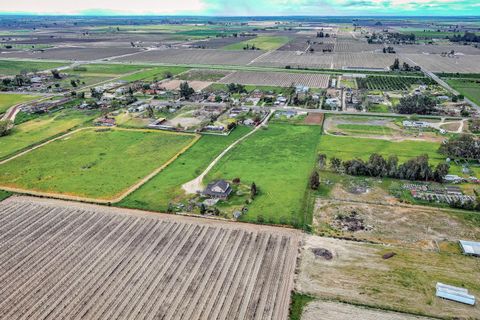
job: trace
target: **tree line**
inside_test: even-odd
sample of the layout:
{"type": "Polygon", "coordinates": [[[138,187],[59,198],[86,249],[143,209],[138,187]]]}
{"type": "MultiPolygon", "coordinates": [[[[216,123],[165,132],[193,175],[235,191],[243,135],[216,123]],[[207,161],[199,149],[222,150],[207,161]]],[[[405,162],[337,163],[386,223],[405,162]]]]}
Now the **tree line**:
{"type": "MultiPolygon", "coordinates": [[[[428,155],[422,155],[412,158],[401,164],[400,164],[397,155],[390,155],[387,159],[376,153],[372,153],[367,161],[358,158],[342,161],[341,159],[334,157],[330,159],[330,168],[337,172],[343,172],[350,175],[357,176],[385,177],[416,181],[433,181],[442,182],[445,175],[447,175],[449,170],[449,165],[443,162],[434,167],[430,164],[428,155]]],[[[322,154],[319,157],[319,162],[326,163],[326,155],[322,154]]],[[[313,186],[314,177],[309,183],[313,186]]]]}
{"type": "Polygon", "coordinates": [[[452,159],[473,160],[480,161],[480,139],[472,135],[467,135],[462,135],[450,138],[450,139],[442,144],[439,149],[439,152],[452,159]]]}

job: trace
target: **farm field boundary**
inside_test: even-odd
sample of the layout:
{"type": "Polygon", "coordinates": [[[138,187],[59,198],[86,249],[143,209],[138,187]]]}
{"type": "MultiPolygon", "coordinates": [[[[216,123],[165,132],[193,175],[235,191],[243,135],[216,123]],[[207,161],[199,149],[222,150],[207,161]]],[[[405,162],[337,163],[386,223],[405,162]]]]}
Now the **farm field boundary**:
{"type": "MultiPolygon", "coordinates": [[[[199,135],[195,135],[193,140],[180,150],[171,158],[166,162],[136,183],[112,198],[107,199],[86,197],[72,195],[38,191],[34,190],[13,187],[3,186],[0,185],[0,189],[11,192],[25,194],[42,197],[54,198],[84,202],[104,204],[108,204],[120,202],[122,200],[127,196],[139,188],[155,176],[178,158],[182,154],[197,142],[202,137],[199,135]]],[[[86,130],[98,129],[98,127],[83,127],[57,137],[35,146],[0,162],[1,165],[20,157],[26,154],[60,139],[64,139],[76,133],[86,130]]],[[[115,130],[124,131],[149,132],[159,132],[155,130],[141,129],[116,128],[115,130]]],[[[186,134],[180,133],[180,135],[189,135],[191,134],[186,134]]],[[[169,135],[174,133],[165,133],[169,135]]]]}

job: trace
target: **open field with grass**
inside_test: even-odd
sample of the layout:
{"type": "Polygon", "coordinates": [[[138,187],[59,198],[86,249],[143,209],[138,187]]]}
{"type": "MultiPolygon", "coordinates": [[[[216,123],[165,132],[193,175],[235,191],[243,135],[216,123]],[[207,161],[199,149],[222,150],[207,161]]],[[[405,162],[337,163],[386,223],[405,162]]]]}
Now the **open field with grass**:
{"type": "Polygon", "coordinates": [[[249,211],[239,219],[243,221],[272,223],[290,224],[299,227],[310,223],[311,213],[304,210],[306,190],[309,176],[314,165],[317,147],[321,132],[319,126],[306,126],[282,124],[270,124],[267,129],[258,131],[226,154],[207,176],[205,183],[217,179],[224,179],[231,180],[238,177],[244,183],[249,184],[255,182],[260,192],[249,207],[249,211]]]}
{"type": "Polygon", "coordinates": [[[478,79],[446,79],[446,82],[454,89],[462,94],[469,99],[478,104],[480,104],[480,78],[478,79]]]}
{"type": "Polygon", "coordinates": [[[193,135],[166,133],[155,131],[122,130],[86,129],[52,142],[12,160],[0,166],[0,186],[52,193],[104,199],[110,199],[119,194],[143,178],[166,162],[194,139],[193,135]]]}
{"type": "MultiPolygon", "coordinates": [[[[397,155],[400,164],[414,157],[424,154],[428,155],[432,165],[445,161],[445,156],[437,152],[441,143],[433,142],[408,140],[396,142],[386,140],[348,137],[324,135],[321,139],[319,148],[319,152],[326,154],[328,158],[336,157],[344,160],[348,160],[356,158],[367,160],[372,153],[377,153],[387,157],[390,155],[397,155]]],[[[450,173],[455,174],[461,174],[461,168],[453,163],[450,168],[450,173]]],[[[474,172],[480,172],[480,168],[476,167],[471,167],[474,172]]]]}
{"type": "Polygon", "coordinates": [[[190,69],[186,67],[176,67],[172,66],[170,67],[160,67],[148,68],[143,71],[120,78],[122,80],[131,82],[136,81],[151,81],[166,79],[168,74],[173,75],[173,76],[188,70],[190,69]]]}
{"type": "Polygon", "coordinates": [[[47,115],[39,117],[16,126],[9,135],[0,138],[0,159],[40,142],[66,131],[72,128],[83,124],[95,118],[99,114],[96,112],[85,112],[66,110],[51,115],[47,115]]]}
{"type": "Polygon", "coordinates": [[[26,94],[12,94],[0,93],[0,114],[1,114],[8,110],[11,106],[38,98],[38,96],[26,94]]]}
{"type": "Polygon", "coordinates": [[[337,127],[339,129],[343,132],[348,133],[354,135],[358,134],[375,135],[391,135],[394,131],[394,130],[388,127],[384,126],[376,125],[378,126],[373,125],[353,124],[338,124],[337,127]]]}
{"type": "Polygon", "coordinates": [[[452,318],[461,315],[465,318],[475,319],[480,316],[480,304],[474,307],[451,301],[435,298],[435,283],[439,282],[467,288],[472,295],[479,296],[480,292],[480,263],[477,258],[456,254],[408,249],[393,246],[386,246],[312,236],[307,236],[305,245],[302,254],[296,286],[297,291],[322,298],[378,307],[382,309],[392,310],[439,317],[452,318]],[[322,256],[316,256],[312,250],[320,248],[328,250],[333,256],[329,261],[322,256]],[[396,255],[388,259],[383,259],[382,256],[393,251],[396,255]]]}
{"type": "Polygon", "coordinates": [[[252,39],[232,44],[223,47],[224,50],[242,50],[248,45],[249,47],[254,46],[261,50],[274,50],[282,46],[288,42],[291,38],[284,36],[263,36],[263,35],[252,39]]]}
{"type": "Polygon", "coordinates": [[[169,203],[176,203],[185,200],[187,197],[181,186],[185,183],[195,178],[208,166],[211,161],[229,145],[242,136],[250,131],[249,127],[239,126],[228,136],[203,135],[202,138],[170,165],[157,175],[137,190],[128,196],[119,203],[119,206],[156,211],[167,211],[169,203]]]}
{"type": "Polygon", "coordinates": [[[18,320],[24,317],[37,320],[56,319],[180,319],[190,320],[209,319],[230,320],[234,319],[287,320],[300,234],[294,230],[238,224],[106,207],[52,200],[23,197],[13,197],[0,203],[1,239],[0,264],[4,270],[0,276],[0,318],[18,320]]]}
{"type": "Polygon", "coordinates": [[[23,71],[30,72],[39,71],[48,69],[57,68],[66,64],[64,63],[51,62],[31,61],[26,61],[4,60],[0,60],[0,75],[15,75],[19,74],[23,71]]]}

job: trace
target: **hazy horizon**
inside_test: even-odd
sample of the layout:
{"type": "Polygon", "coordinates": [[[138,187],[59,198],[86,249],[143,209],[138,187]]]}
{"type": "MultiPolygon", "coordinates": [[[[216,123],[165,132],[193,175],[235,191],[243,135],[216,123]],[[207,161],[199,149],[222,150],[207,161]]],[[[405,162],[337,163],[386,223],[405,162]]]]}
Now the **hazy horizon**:
{"type": "Polygon", "coordinates": [[[0,3],[0,14],[5,15],[69,15],[92,16],[185,16],[256,16],[260,17],[271,16],[376,16],[480,16],[480,3],[476,0],[455,1],[449,0],[425,0],[421,1],[405,0],[318,0],[268,0],[264,1],[244,0],[223,1],[219,0],[183,0],[179,1],[169,0],[137,0],[134,7],[129,3],[110,0],[87,0],[79,2],[74,2],[54,0],[43,0],[39,9],[39,2],[35,0],[19,0],[14,2],[0,3]]]}

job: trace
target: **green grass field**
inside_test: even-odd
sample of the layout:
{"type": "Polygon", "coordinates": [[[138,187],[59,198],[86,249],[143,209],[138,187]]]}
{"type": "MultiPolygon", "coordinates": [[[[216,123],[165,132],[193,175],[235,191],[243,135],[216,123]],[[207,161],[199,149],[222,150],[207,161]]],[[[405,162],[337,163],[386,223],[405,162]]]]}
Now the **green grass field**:
{"type": "Polygon", "coordinates": [[[249,127],[239,126],[227,137],[221,136],[205,135],[175,161],[164,170],[140,188],[131,194],[118,204],[119,206],[157,211],[166,211],[170,202],[174,203],[182,201],[185,197],[185,192],[181,189],[181,185],[197,177],[207,167],[209,163],[229,145],[240,137],[250,131],[249,127]]]}
{"type": "Polygon", "coordinates": [[[0,166],[0,185],[40,191],[107,199],[119,194],[130,186],[137,182],[170,159],[194,139],[193,135],[166,133],[157,131],[105,130],[86,129],[64,138],[52,142],[44,146],[19,157],[0,166]]]}
{"type": "Polygon", "coordinates": [[[12,133],[7,136],[0,137],[0,159],[4,158],[9,155],[68,130],[74,127],[82,124],[98,116],[98,112],[85,112],[66,110],[50,115],[42,116],[26,122],[14,127],[12,133]]]}
{"type": "Polygon", "coordinates": [[[0,75],[15,75],[20,73],[24,71],[29,72],[39,71],[48,69],[57,68],[61,66],[65,65],[65,63],[50,62],[30,61],[22,61],[4,60],[0,60],[0,75]]]}
{"type": "Polygon", "coordinates": [[[339,129],[343,132],[353,135],[392,135],[395,131],[389,127],[377,125],[357,124],[338,124],[337,127],[339,129]]]}
{"type": "Polygon", "coordinates": [[[177,67],[171,66],[173,67],[156,67],[147,69],[143,71],[123,77],[121,80],[132,82],[135,81],[146,81],[161,80],[166,78],[166,75],[169,71],[172,75],[176,75],[185,71],[189,70],[189,68],[183,67],[177,67]]]}
{"type": "Polygon", "coordinates": [[[0,114],[4,113],[9,108],[14,105],[32,100],[36,98],[38,98],[38,96],[25,94],[6,94],[0,93],[0,114]]]}
{"type": "Polygon", "coordinates": [[[480,79],[446,79],[446,81],[451,87],[459,92],[474,102],[480,105],[480,79]]]}
{"type": "Polygon", "coordinates": [[[314,165],[318,143],[321,133],[320,127],[283,124],[270,124],[267,130],[260,130],[237,146],[223,157],[207,176],[204,183],[217,179],[224,179],[231,180],[237,177],[244,183],[249,185],[254,181],[259,189],[259,194],[249,206],[249,211],[240,218],[244,221],[273,223],[288,224],[299,227],[305,223],[309,224],[311,219],[311,212],[304,211],[306,189],[308,182],[308,178],[314,165]]]}
{"type": "MultiPolygon", "coordinates": [[[[343,160],[348,160],[356,158],[367,160],[372,153],[377,153],[387,157],[390,155],[397,155],[400,164],[414,157],[424,154],[428,155],[432,166],[445,161],[445,157],[438,152],[440,145],[439,143],[423,141],[409,141],[393,142],[385,140],[361,138],[343,137],[339,137],[323,135],[320,142],[319,152],[326,154],[328,159],[335,157],[339,158],[343,160]]],[[[450,174],[461,174],[461,167],[451,164],[450,174]]],[[[480,168],[476,167],[471,168],[476,174],[480,173],[480,168]]]]}
{"type": "Polygon", "coordinates": [[[291,38],[284,36],[259,36],[254,39],[243,41],[225,46],[221,49],[228,50],[242,50],[247,44],[251,46],[253,45],[261,50],[274,50],[280,47],[288,42],[291,38]]]}

